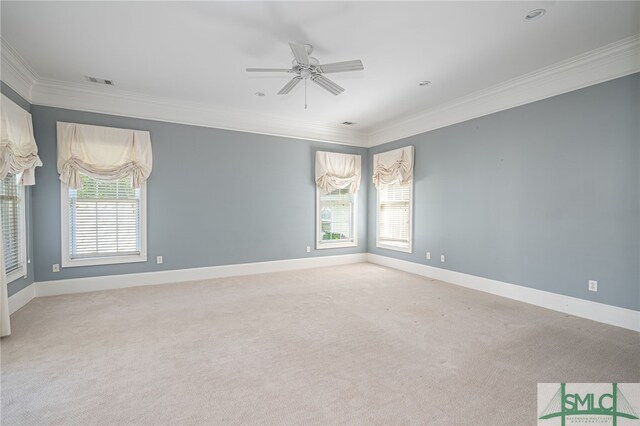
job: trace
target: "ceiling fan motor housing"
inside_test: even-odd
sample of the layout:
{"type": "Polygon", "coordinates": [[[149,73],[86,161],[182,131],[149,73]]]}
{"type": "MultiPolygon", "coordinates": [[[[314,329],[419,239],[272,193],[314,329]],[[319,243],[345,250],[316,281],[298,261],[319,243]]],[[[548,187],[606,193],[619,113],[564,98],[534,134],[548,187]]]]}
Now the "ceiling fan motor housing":
{"type": "Polygon", "coordinates": [[[294,58],[292,61],[292,67],[294,71],[298,72],[301,70],[307,69],[311,71],[312,72],[319,72],[315,70],[320,64],[319,60],[317,58],[313,57],[309,57],[309,65],[303,64],[305,65],[300,65],[294,58]]]}

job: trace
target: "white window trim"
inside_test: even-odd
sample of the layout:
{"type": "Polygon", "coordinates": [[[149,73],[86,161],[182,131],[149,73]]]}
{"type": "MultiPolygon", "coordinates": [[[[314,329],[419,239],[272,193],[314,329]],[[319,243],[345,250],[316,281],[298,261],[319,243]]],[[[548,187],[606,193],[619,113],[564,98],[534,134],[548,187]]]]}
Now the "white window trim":
{"type": "Polygon", "coordinates": [[[325,242],[322,238],[321,213],[320,208],[320,189],[316,187],[316,250],[352,247],[357,247],[358,243],[358,196],[357,191],[354,195],[353,212],[353,241],[325,242]]]}
{"type": "Polygon", "coordinates": [[[409,216],[409,236],[408,247],[398,246],[388,243],[380,242],[379,235],[380,237],[380,214],[379,214],[381,205],[380,200],[380,189],[377,187],[376,192],[376,247],[379,248],[403,252],[408,253],[412,253],[413,237],[413,213],[414,191],[414,184],[412,180],[410,184],[409,216]]]}
{"type": "MultiPolygon", "coordinates": [[[[10,283],[19,279],[27,277],[27,251],[26,240],[27,242],[26,233],[26,206],[25,187],[20,183],[17,184],[19,203],[19,208],[18,215],[20,234],[21,259],[22,267],[19,269],[7,274],[7,283],[10,283]]],[[[16,177],[18,183],[21,181],[21,176],[16,177]]]]}
{"type": "Polygon", "coordinates": [[[141,249],[139,255],[108,256],[77,259],[72,259],[69,254],[69,195],[68,186],[61,182],[61,228],[62,254],[61,265],[63,268],[72,267],[91,266],[143,262],[147,262],[147,231],[146,220],[147,216],[146,197],[146,182],[140,186],[140,227],[141,249]]]}

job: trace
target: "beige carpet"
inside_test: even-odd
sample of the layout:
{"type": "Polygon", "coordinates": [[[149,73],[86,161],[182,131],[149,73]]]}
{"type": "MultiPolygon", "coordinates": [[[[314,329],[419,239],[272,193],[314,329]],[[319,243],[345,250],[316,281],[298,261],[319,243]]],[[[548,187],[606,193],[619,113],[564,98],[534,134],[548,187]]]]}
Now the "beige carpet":
{"type": "Polygon", "coordinates": [[[536,424],[536,382],[640,382],[640,334],[382,267],[364,264],[43,298],[36,299],[12,316],[13,335],[1,341],[2,424],[375,424],[494,424],[515,425],[536,424]]]}

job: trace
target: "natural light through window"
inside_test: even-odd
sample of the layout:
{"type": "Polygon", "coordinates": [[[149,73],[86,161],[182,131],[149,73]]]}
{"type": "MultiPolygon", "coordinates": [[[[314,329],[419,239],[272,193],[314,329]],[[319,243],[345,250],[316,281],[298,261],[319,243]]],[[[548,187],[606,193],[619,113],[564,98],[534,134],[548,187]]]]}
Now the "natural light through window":
{"type": "Polygon", "coordinates": [[[393,249],[403,251],[411,252],[411,221],[412,199],[412,184],[402,185],[398,183],[388,185],[383,185],[378,190],[377,235],[377,243],[378,247],[393,249]]]}
{"type": "Polygon", "coordinates": [[[26,275],[27,271],[26,266],[26,240],[24,186],[20,183],[20,175],[8,174],[0,183],[0,213],[2,222],[3,242],[3,247],[7,281],[11,282],[26,275]]]}
{"type": "Polygon", "coordinates": [[[318,227],[317,248],[348,247],[357,245],[355,227],[356,194],[350,193],[348,188],[344,188],[325,193],[318,189],[318,227]]]}
{"type": "Polygon", "coordinates": [[[66,229],[63,233],[65,259],[63,259],[63,266],[75,266],[146,261],[145,206],[144,185],[139,188],[132,188],[131,178],[127,177],[116,180],[101,180],[82,175],[82,189],[64,188],[64,201],[66,229]]]}

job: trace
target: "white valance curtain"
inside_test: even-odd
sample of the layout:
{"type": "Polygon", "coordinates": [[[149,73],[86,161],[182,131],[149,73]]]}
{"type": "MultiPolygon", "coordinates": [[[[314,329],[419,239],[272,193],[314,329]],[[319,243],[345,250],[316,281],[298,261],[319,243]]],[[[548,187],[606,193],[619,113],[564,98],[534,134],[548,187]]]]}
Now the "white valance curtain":
{"type": "MultiPolygon", "coordinates": [[[[38,155],[38,151],[34,136],[31,114],[2,94],[0,101],[0,180],[5,178],[10,173],[14,175],[22,174],[21,181],[22,185],[35,185],[35,168],[43,165],[38,155]]],[[[0,336],[5,336],[11,334],[6,271],[5,268],[3,232],[0,224],[0,336]]]]}
{"type": "Polygon", "coordinates": [[[413,180],[414,146],[407,146],[405,147],[377,154],[373,156],[373,182],[376,188],[397,183],[404,185],[411,183],[413,180]]]}
{"type": "Polygon", "coordinates": [[[97,179],[113,180],[131,176],[133,187],[140,187],[148,178],[152,170],[152,153],[150,135],[148,131],[131,130],[61,122],[57,122],[57,168],[60,175],[60,180],[71,188],[82,188],[79,172],[97,179]]]}
{"type": "Polygon", "coordinates": [[[317,151],[315,162],[315,179],[317,187],[325,193],[340,189],[349,188],[349,192],[354,193],[358,191],[361,178],[361,155],[336,153],[332,152],[317,151]]]}
{"type": "Polygon", "coordinates": [[[22,185],[35,185],[35,167],[42,166],[34,136],[31,114],[2,94],[0,104],[0,179],[4,179],[9,173],[16,175],[22,173],[22,185]]]}

